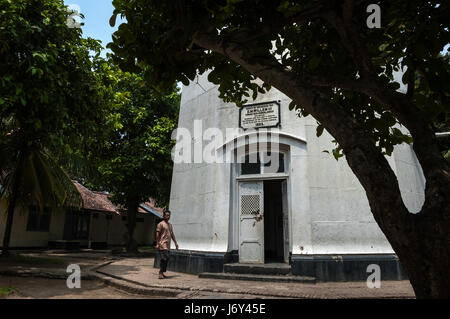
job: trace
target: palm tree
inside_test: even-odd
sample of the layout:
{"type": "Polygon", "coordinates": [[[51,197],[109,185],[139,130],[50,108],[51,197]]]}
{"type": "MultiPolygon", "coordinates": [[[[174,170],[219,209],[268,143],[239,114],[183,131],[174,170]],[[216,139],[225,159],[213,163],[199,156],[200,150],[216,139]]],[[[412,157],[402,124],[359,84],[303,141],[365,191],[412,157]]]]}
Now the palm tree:
{"type": "Polygon", "coordinates": [[[82,199],[80,194],[70,178],[64,170],[54,161],[49,152],[38,145],[31,145],[26,143],[11,143],[13,139],[9,133],[9,138],[0,139],[0,199],[6,202],[7,208],[7,217],[3,243],[2,255],[8,255],[12,227],[15,208],[19,205],[28,205],[33,204],[38,205],[42,213],[44,206],[58,207],[63,206],[82,207],[82,199]]]}

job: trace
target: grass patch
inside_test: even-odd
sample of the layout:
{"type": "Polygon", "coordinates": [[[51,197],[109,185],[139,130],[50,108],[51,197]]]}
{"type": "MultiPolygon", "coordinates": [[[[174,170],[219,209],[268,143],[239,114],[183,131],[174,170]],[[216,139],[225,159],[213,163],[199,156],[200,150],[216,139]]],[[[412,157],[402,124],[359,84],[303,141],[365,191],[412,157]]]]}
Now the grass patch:
{"type": "Polygon", "coordinates": [[[12,287],[0,287],[0,297],[4,297],[9,295],[15,292],[16,289],[12,287]]]}

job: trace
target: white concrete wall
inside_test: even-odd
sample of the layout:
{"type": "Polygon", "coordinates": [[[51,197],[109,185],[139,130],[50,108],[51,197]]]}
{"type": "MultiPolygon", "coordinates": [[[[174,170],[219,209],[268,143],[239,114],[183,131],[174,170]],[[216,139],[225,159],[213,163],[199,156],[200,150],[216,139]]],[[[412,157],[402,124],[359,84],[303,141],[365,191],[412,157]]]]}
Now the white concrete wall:
{"type": "MultiPolygon", "coordinates": [[[[298,118],[293,111],[288,110],[289,99],[277,90],[273,89],[264,95],[259,95],[258,99],[249,103],[280,100],[281,106],[281,132],[294,136],[293,140],[286,137],[284,142],[290,145],[289,153],[290,161],[288,184],[289,207],[291,235],[291,248],[293,254],[344,254],[393,253],[392,249],[371,214],[365,192],[343,158],[336,161],[332,155],[322,151],[334,149],[333,138],[325,131],[320,138],[316,137],[317,122],[310,116],[306,118],[298,118]]],[[[181,249],[199,251],[214,251],[223,252],[237,249],[235,225],[231,216],[236,216],[236,187],[230,164],[183,164],[174,165],[170,204],[172,215],[171,219],[181,249]]],[[[222,102],[218,97],[217,88],[206,80],[206,76],[200,76],[199,81],[200,85],[193,83],[183,88],[182,95],[179,126],[194,132],[194,120],[202,120],[203,130],[215,126],[225,132],[225,128],[238,127],[239,110],[234,104],[222,102]]],[[[400,186],[405,203],[411,211],[418,211],[422,205],[424,184],[420,169],[410,145],[403,144],[395,148],[394,154],[388,160],[399,178],[400,186]]],[[[192,145],[198,146],[201,141],[193,136],[192,145]]]]}
{"type": "MultiPolygon", "coordinates": [[[[93,227],[91,235],[92,241],[106,242],[110,245],[115,246],[124,245],[124,239],[127,232],[126,221],[122,220],[122,215],[112,214],[112,219],[108,220],[105,213],[99,213],[99,219],[93,219],[93,227]]],[[[144,222],[137,222],[134,234],[135,239],[139,245],[152,245],[154,240],[155,232],[154,222],[155,218],[152,214],[140,214],[136,217],[140,218],[144,218],[144,222]]]]}
{"type": "MultiPolygon", "coordinates": [[[[61,209],[52,210],[50,221],[49,231],[44,232],[38,231],[27,231],[28,214],[29,210],[28,207],[17,207],[14,214],[10,242],[10,248],[19,247],[47,247],[49,240],[60,239],[62,238],[64,223],[64,211],[61,209]]],[[[6,222],[6,206],[3,202],[0,206],[0,247],[3,243],[3,240],[6,222]]]]}
{"type": "Polygon", "coordinates": [[[364,190],[357,179],[348,166],[345,158],[340,158],[337,162],[332,155],[322,152],[326,150],[331,151],[334,147],[331,136],[326,132],[319,138],[316,137],[316,124],[311,120],[306,126],[308,145],[308,168],[310,200],[310,210],[313,248],[311,252],[300,251],[294,246],[294,254],[309,253],[313,254],[378,253],[392,253],[392,249],[373,218],[364,190]]]}

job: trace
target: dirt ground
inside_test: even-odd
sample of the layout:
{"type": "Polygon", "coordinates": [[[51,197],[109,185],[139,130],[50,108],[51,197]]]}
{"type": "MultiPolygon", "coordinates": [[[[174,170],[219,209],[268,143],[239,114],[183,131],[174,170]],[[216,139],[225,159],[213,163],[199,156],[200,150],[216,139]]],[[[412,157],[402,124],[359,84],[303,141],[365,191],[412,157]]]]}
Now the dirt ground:
{"type": "Polygon", "coordinates": [[[290,298],[414,298],[412,287],[408,281],[383,281],[381,289],[368,289],[365,282],[324,283],[308,284],[262,282],[206,279],[193,275],[169,272],[169,279],[162,281],[157,279],[158,270],[153,267],[154,262],[153,258],[120,258],[109,253],[94,253],[90,252],[74,253],[46,251],[44,252],[23,252],[19,255],[6,258],[0,258],[0,270],[4,271],[0,278],[0,298],[81,299],[153,299],[168,298],[166,294],[162,296],[153,295],[157,290],[148,288],[169,289],[180,290],[179,294],[170,296],[179,299],[243,299],[290,298]],[[82,280],[81,288],[68,289],[65,279],[50,279],[44,274],[51,273],[59,274],[56,278],[66,278],[66,268],[68,264],[76,264],[80,266],[83,273],[95,266],[101,266],[98,271],[109,278],[121,278],[121,289],[105,284],[103,280],[82,280]],[[128,289],[130,284],[136,283],[147,288],[142,291],[147,294],[139,294],[138,291],[128,289]],[[14,288],[14,292],[8,295],[9,288],[14,288]]]}
{"type": "Polygon", "coordinates": [[[5,257],[0,255],[0,267],[4,268],[13,267],[38,268],[59,269],[66,269],[69,264],[76,264],[82,268],[89,268],[106,261],[113,260],[114,257],[106,253],[103,254],[99,253],[69,253],[47,252],[14,252],[11,256],[5,257]]]}
{"type": "MultiPolygon", "coordinates": [[[[142,295],[129,293],[115,288],[96,280],[83,280],[80,289],[75,288],[71,289],[67,288],[65,280],[27,277],[0,276],[0,288],[11,287],[15,289],[15,292],[7,296],[0,297],[0,299],[171,299],[164,296],[142,295]]],[[[184,299],[261,299],[261,296],[244,295],[220,293],[204,292],[192,292],[181,296],[184,299]]]]}
{"type": "Polygon", "coordinates": [[[99,281],[93,280],[83,280],[80,289],[75,288],[71,289],[67,288],[66,281],[59,279],[52,279],[25,277],[10,277],[0,276],[0,287],[11,287],[15,288],[15,292],[3,298],[10,299],[28,299],[32,298],[45,299],[120,299],[162,298],[155,296],[148,296],[136,295],[125,292],[109,286],[99,281]]]}
{"type": "MultiPolygon", "coordinates": [[[[153,299],[169,298],[166,296],[144,295],[131,293],[108,285],[98,280],[83,280],[80,289],[75,288],[71,289],[67,288],[66,281],[61,279],[49,279],[37,277],[25,277],[0,275],[0,299],[31,299],[35,298],[42,299],[153,299]],[[5,296],[1,294],[3,288],[10,288],[14,288],[14,293],[5,296]]],[[[7,269],[44,269],[65,270],[68,264],[78,264],[83,271],[92,267],[108,261],[116,260],[118,258],[108,253],[72,253],[53,251],[39,251],[37,252],[17,252],[13,256],[5,258],[0,258],[0,268],[7,269]]],[[[189,299],[204,299],[202,298],[214,299],[218,298],[225,299],[242,298],[240,299],[261,298],[257,296],[220,293],[202,292],[181,293],[178,298],[189,299]]]]}

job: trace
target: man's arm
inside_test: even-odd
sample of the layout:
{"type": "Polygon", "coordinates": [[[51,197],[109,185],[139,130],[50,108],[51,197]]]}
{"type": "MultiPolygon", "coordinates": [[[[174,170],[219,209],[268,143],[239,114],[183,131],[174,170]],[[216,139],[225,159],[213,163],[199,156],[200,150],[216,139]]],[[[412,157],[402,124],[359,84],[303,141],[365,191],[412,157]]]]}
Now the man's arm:
{"type": "Polygon", "coordinates": [[[159,249],[160,232],[160,229],[159,224],[156,229],[156,244],[155,248],[158,249],[159,249]]]}
{"type": "Polygon", "coordinates": [[[172,224],[170,228],[172,240],[174,241],[177,251],[179,247],[176,240],[173,230],[172,226],[172,224]]]}

